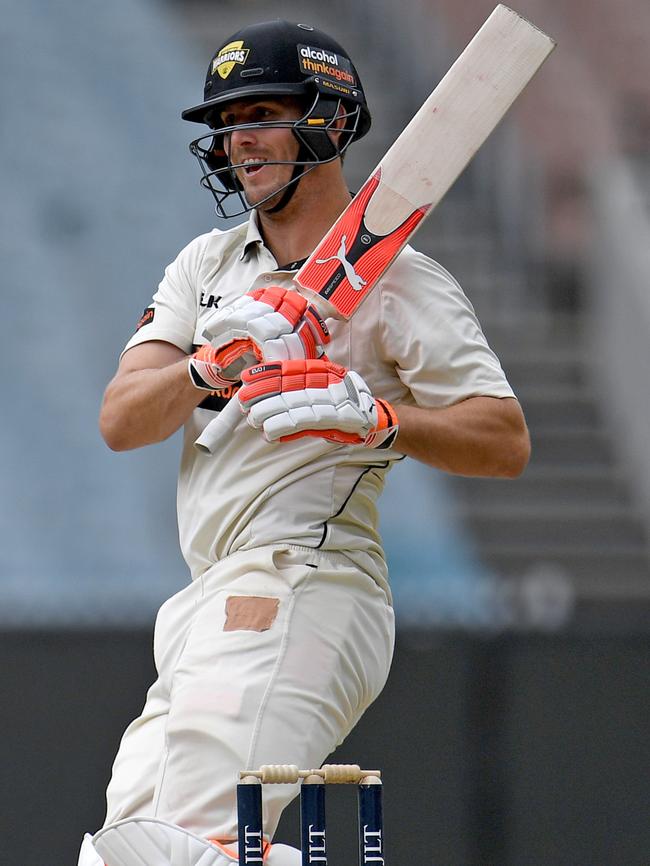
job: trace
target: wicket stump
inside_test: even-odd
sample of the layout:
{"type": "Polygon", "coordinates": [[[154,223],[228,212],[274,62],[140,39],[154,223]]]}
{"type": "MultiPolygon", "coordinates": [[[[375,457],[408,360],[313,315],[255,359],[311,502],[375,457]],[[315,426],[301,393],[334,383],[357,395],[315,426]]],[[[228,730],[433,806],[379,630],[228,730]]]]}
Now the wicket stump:
{"type": "Polygon", "coordinates": [[[300,813],[302,866],[327,866],[325,788],[327,784],[358,784],[359,852],[359,866],[384,866],[382,792],[381,772],[377,770],[363,770],[357,765],[336,765],[325,765],[319,769],[301,770],[295,765],[264,765],[258,770],[241,770],[237,794],[239,855],[241,866],[261,866],[264,852],[262,808],[262,785],[267,784],[294,784],[300,781],[300,813]]]}

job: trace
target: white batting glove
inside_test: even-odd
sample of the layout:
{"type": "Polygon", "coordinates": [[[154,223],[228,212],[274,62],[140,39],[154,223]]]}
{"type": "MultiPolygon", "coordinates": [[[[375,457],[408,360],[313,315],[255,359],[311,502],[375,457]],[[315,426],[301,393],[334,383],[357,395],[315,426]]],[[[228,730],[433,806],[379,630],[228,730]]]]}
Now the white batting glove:
{"type": "Polygon", "coordinates": [[[216,351],[219,365],[228,377],[237,378],[243,369],[256,361],[267,361],[317,358],[323,354],[323,346],[329,342],[330,336],[326,325],[316,310],[304,297],[294,290],[272,286],[264,289],[253,290],[215,313],[207,320],[203,334],[216,351]]]}
{"type": "Polygon", "coordinates": [[[289,441],[307,436],[317,437],[344,444],[358,444],[373,448],[390,448],[398,434],[398,423],[395,409],[386,401],[375,398],[360,375],[326,359],[284,361],[256,366],[242,372],[243,385],[237,396],[251,426],[261,430],[268,441],[289,441]]]}

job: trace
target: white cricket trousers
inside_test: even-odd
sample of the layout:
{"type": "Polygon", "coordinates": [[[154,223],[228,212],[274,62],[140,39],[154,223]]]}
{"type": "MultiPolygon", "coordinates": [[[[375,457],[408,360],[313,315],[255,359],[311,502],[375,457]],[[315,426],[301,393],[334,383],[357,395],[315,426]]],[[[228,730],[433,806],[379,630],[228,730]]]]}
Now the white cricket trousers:
{"type": "MultiPolygon", "coordinates": [[[[385,685],[394,647],[394,613],[382,588],[344,555],[284,545],[239,552],[225,559],[164,603],[158,614],[154,635],[154,655],[158,676],[148,693],[142,713],[127,729],[119,747],[107,793],[107,824],[135,815],[161,818],[207,838],[226,840],[237,838],[235,794],[239,770],[269,763],[289,763],[304,768],[317,767],[341,743],[385,685]]],[[[264,787],[264,831],[272,838],[283,809],[297,793],[297,785],[264,787]]]]}

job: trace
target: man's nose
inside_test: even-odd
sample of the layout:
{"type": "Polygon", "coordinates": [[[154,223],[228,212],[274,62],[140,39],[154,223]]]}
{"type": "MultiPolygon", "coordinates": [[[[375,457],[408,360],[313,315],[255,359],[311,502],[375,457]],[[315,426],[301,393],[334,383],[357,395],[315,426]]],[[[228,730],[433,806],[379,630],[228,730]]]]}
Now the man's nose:
{"type": "Polygon", "coordinates": [[[244,146],[256,143],[257,139],[256,134],[256,130],[253,128],[244,128],[242,129],[233,130],[229,135],[231,146],[236,147],[244,146]]]}

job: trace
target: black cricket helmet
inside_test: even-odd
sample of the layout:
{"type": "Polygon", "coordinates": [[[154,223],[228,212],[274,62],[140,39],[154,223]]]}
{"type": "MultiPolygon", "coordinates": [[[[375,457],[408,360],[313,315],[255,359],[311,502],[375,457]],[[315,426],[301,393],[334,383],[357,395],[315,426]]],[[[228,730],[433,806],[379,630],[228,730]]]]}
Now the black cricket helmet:
{"type": "Polygon", "coordinates": [[[190,150],[198,159],[203,175],[200,183],[215,196],[217,214],[226,217],[241,215],[252,208],[246,199],[235,171],[242,166],[232,163],[224,147],[224,137],[240,128],[286,127],[291,129],[299,144],[297,159],[287,164],[295,166],[291,179],[263,201],[275,197],[284,189],[284,194],[273,210],[278,211],[288,203],[301,177],[318,165],[338,158],[353,140],[361,138],[370,128],[371,120],[359,76],[347,53],[334,39],[310,26],[275,20],[245,27],[229,37],[212,58],[207,72],[203,102],[182,112],[182,119],[206,124],[211,130],[190,143],[190,150]],[[225,105],[234,101],[284,96],[298,98],[305,111],[299,119],[224,126],[220,115],[225,105]],[[335,127],[340,134],[333,138],[329,132],[335,127]]]}

